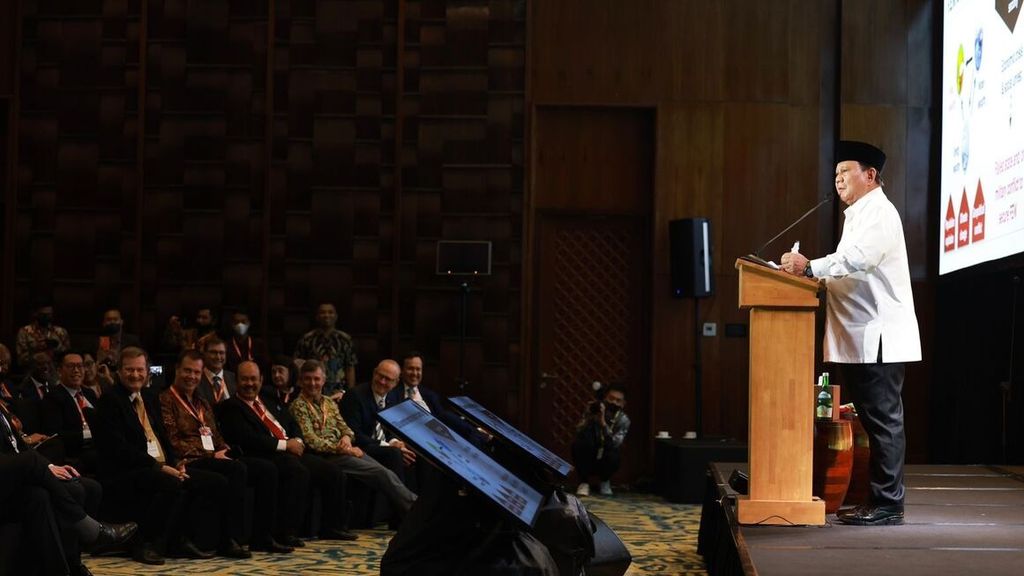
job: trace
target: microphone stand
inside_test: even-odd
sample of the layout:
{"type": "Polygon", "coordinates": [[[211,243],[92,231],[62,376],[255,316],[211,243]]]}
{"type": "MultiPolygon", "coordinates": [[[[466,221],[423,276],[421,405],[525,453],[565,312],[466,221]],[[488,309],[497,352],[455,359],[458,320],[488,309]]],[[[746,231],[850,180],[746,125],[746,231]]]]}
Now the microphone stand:
{"type": "Polygon", "coordinates": [[[758,260],[763,261],[760,256],[761,252],[772,243],[805,219],[823,205],[832,201],[835,195],[830,194],[823,199],[823,200],[803,214],[803,215],[786,228],[769,240],[751,255],[758,260]]]}

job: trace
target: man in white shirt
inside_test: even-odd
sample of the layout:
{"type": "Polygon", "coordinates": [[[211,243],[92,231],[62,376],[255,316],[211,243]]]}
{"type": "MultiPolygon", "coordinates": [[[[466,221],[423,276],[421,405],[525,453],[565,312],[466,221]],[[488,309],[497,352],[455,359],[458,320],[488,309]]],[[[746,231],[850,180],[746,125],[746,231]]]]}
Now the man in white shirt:
{"type": "Polygon", "coordinates": [[[822,279],[827,289],[827,306],[823,361],[837,364],[870,441],[871,501],[837,514],[840,522],[859,525],[903,524],[905,438],[901,395],[905,363],[921,360],[921,346],[914,306],[905,239],[899,213],[883,192],[880,173],[885,163],[884,152],[864,142],[840,141],[837,147],[835,187],[840,197],[847,206],[842,236],[835,252],[811,261],[797,252],[785,253],[781,259],[783,269],[790,274],[822,279]]]}
{"type": "Polygon", "coordinates": [[[198,391],[210,405],[214,406],[234,395],[236,390],[236,377],[235,373],[225,369],[227,351],[225,342],[216,336],[211,336],[203,341],[203,354],[204,368],[198,391]]]}

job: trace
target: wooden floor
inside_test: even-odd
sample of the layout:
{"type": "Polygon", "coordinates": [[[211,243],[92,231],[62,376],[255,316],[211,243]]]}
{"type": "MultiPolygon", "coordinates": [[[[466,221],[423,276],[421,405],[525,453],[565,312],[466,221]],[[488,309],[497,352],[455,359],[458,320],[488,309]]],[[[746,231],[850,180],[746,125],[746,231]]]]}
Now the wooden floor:
{"type": "MultiPolygon", "coordinates": [[[[762,576],[895,574],[905,576],[938,574],[984,576],[1024,574],[1024,467],[968,466],[925,466],[907,466],[905,473],[907,492],[905,508],[906,523],[902,526],[863,527],[839,524],[834,515],[828,516],[825,527],[738,526],[731,523],[743,572],[762,576]]],[[[715,463],[710,467],[721,497],[729,498],[728,475],[738,465],[715,463]]]]}

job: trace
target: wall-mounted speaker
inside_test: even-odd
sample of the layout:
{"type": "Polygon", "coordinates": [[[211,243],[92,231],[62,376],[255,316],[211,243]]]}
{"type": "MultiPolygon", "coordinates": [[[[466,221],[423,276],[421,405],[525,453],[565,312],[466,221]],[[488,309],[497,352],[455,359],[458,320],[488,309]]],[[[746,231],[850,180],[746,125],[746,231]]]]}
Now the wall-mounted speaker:
{"type": "Polygon", "coordinates": [[[436,274],[441,275],[491,275],[491,259],[492,243],[488,241],[437,241],[437,255],[436,274]]]}
{"type": "Polygon", "coordinates": [[[712,250],[710,221],[706,218],[689,218],[669,221],[671,295],[676,298],[701,298],[713,295],[712,250]]]}

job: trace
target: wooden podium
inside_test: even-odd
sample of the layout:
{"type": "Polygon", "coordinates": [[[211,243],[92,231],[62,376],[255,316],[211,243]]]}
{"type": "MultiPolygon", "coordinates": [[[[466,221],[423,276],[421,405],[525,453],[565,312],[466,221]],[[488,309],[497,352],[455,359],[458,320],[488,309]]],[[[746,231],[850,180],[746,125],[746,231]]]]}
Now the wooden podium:
{"type": "Polygon", "coordinates": [[[813,460],[815,313],[818,307],[818,283],[738,258],[735,265],[739,272],[739,307],[750,309],[749,405],[749,495],[740,497],[736,506],[739,524],[798,525],[823,525],[825,521],[825,502],[812,496],[812,472],[813,460]]]}

